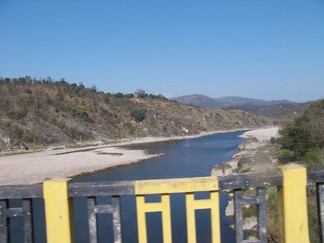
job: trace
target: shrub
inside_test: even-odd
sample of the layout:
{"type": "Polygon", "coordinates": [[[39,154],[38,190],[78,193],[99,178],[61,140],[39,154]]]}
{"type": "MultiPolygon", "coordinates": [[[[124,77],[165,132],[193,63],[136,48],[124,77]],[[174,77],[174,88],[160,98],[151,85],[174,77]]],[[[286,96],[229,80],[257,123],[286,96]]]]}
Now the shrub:
{"type": "Polygon", "coordinates": [[[277,158],[284,158],[295,157],[295,153],[291,150],[287,149],[283,149],[277,154],[277,158]]]}
{"type": "Polygon", "coordinates": [[[277,207],[277,198],[278,196],[276,187],[271,187],[267,189],[267,196],[268,194],[267,201],[267,228],[268,238],[268,242],[278,242],[279,240],[279,232],[280,230],[278,226],[279,217],[277,207]]]}
{"type": "Polygon", "coordinates": [[[82,118],[86,120],[90,117],[89,116],[85,108],[84,107],[76,106],[77,107],[73,107],[72,110],[73,116],[76,116],[82,118]]]}
{"type": "Polygon", "coordinates": [[[267,195],[268,195],[267,199],[267,203],[275,206],[277,203],[277,188],[275,187],[269,187],[267,190],[267,195]]]}
{"type": "Polygon", "coordinates": [[[136,122],[142,122],[144,119],[145,121],[146,115],[147,110],[145,109],[136,109],[138,110],[134,110],[131,114],[131,118],[132,117],[134,118],[136,122]]]}
{"type": "Polygon", "coordinates": [[[303,161],[309,162],[316,161],[320,158],[319,157],[320,150],[316,148],[311,148],[304,154],[303,159],[303,161]]]}
{"type": "Polygon", "coordinates": [[[130,122],[128,125],[127,123],[128,131],[129,135],[134,135],[135,133],[135,128],[130,122]]]}

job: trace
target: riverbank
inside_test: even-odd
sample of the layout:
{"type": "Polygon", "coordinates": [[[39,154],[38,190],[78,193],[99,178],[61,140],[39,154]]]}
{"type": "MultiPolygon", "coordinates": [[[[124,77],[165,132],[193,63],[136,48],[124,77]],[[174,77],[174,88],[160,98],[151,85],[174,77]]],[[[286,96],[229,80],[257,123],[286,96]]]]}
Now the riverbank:
{"type": "Polygon", "coordinates": [[[259,143],[262,142],[268,142],[273,137],[278,137],[279,127],[270,127],[268,128],[262,128],[249,131],[246,132],[241,135],[240,136],[240,137],[247,138],[256,138],[259,143]]]}
{"type": "Polygon", "coordinates": [[[262,172],[267,171],[269,167],[273,166],[277,159],[273,156],[271,147],[269,147],[271,138],[275,138],[279,136],[279,127],[272,127],[268,128],[262,128],[248,131],[239,136],[247,139],[246,141],[239,145],[239,151],[234,155],[232,160],[224,163],[230,165],[232,170],[245,171],[262,172]]]}
{"type": "MultiPolygon", "coordinates": [[[[277,160],[274,155],[275,155],[275,151],[272,151],[273,147],[270,143],[271,138],[275,138],[279,136],[279,127],[270,127],[272,128],[258,129],[254,130],[243,133],[240,137],[246,138],[246,141],[239,145],[239,152],[233,156],[233,160],[226,162],[221,166],[215,166],[212,170],[212,175],[221,176],[225,174],[223,173],[229,174],[257,172],[266,172],[275,166],[277,160]]],[[[243,223],[243,230],[250,231],[256,231],[257,223],[257,218],[258,217],[254,216],[244,218],[243,223]]],[[[230,217],[234,217],[234,200],[232,196],[233,195],[229,195],[229,200],[225,210],[225,216],[230,217]]],[[[230,227],[234,228],[234,224],[230,227]]]]}
{"type": "Polygon", "coordinates": [[[124,140],[114,144],[94,146],[82,148],[73,148],[55,147],[39,152],[12,155],[0,157],[0,184],[4,185],[15,184],[36,184],[52,178],[65,177],[73,177],[81,174],[93,172],[137,162],[151,158],[161,156],[161,154],[149,154],[142,150],[132,150],[120,148],[122,146],[133,144],[158,142],[172,140],[188,139],[220,133],[232,132],[234,131],[215,131],[192,136],[164,137],[151,137],[133,140],[124,140]]]}

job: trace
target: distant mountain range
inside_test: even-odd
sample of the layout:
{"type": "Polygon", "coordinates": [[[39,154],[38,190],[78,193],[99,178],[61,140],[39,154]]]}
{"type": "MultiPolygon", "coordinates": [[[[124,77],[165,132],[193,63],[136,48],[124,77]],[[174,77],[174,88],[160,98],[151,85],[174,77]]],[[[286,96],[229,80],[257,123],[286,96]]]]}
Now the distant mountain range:
{"type": "Polygon", "coordinates": [[[269,101],[258,99],[247,98],[234,96],[229,96],[218,98],[212,98],[204,95],[198,94],[192,94],[194,95],[189,95],[172,98],[180,103],[185,104],[206,108],[239,109],[253,113],[253,114],[266,116],[274,118],[293,118],[304,112],[309,106],[311,102],[301,103],[294,102],[287,100],[275,100],[269,101]]]}
{"type": "Polygon", "coordinates": [[[234,96],[229,96],[218,98],[212,98],[204,95],[198,94],[191,94],[193,95],[189,95],[172,98],[173,99],[180,103],[193,105],[196,106],[207,108],[225,108],[238,106],[239,107],[248,105],[267,106],[282,104],[288,104],[292,105],[294,104],[298,104],[298,103],[286,100],[275,100],[269,101],[258,99],[247,98],[234,96]]]}
{"type": "Polygon", "coordinates": [[[231,96],[229,96],[227,97],[215,98],[214,100],[219,103],[222,104],[223,107],[240,106],[249,105],[258,105],[269,106],[281,104],[297,104],[297,103],[286,100],[275,100],[269,101],[258,99],[247,98],[231,96]]]}

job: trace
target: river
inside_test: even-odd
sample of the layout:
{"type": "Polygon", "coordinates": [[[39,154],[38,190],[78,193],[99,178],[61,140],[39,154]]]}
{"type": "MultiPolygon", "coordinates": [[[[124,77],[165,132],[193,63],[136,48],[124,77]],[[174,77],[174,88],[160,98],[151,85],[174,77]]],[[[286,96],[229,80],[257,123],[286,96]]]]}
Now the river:
{"type": "MultiPolygon", "coordinates": [[[[143,161],[138,163],[75,178],[73,181],[108,181],[155,179],[209,176],[212,166],[230,160],[238,149],[238,145],[245,140],[238,136],[244,132],[231,132],[212,135],[198,138],[175,141],[162,142],[129,146],[128,148],[141,149],[145,149],[152,153],[162,153],[165,155],[158,157],[143,161]]],[[[172,227],[172,232],[173,242],[180,243],[187,242],[186,234],[185,213],[185,196],[181,194],[171,195],[172,227]]],[[[122,227],[123,242],[132,243],[137,243],[136,213],[134,196],[124,196],[121,201],[122,227]]],[[[88,224],[85,212],[86,208],[86,199],[80,198],[74,201],[75,205],[75,216],[76,242],[88,242],[88,224]]],[[[200,210],[196,213],[197,235],[197,242],[201,243],[210,242],[210,223],[208,210],[200,210]]],[[[148,229],[148,242],[157,243],[162,242],[161,213],[151,213],[147,219],[148,229]]],[[[221,231],[222,242],[235,242],[235,236],[234,231],[230,230],[228,226],[234,222],[225,217],[224,213],[227,201],[227,197],[220,193],[221,231]]],[[[98,219],[99,223],[99,242],[112,242],[112,233],[111,216],[103,215],[99,215],[98,219]]],[[[109,198],[98,198],[99,203],[109,202],[109,198]]],[[[197,197],[209,197],[201,192],[197,197]]],[[[152,196],[150,200],[159,200],[158,197],[152,196]]]]}

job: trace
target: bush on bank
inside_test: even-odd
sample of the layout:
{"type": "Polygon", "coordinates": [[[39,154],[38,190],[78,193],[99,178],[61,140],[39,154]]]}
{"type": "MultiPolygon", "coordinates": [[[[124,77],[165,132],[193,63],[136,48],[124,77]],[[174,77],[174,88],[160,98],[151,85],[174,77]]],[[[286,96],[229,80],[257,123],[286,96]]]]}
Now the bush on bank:
{"type": "Polygon", "coordinates": [[[303,163],[307,165],[307,167],[311,169],[315,169],[324,168],[323,158],[324,150],[324,100],[320,100],[313,103],[302,116],[296,119],[285,127],[279,131],[281,136],[278,142],[282,145],[282,150],[280,151],[278,156],[279,158],[288,157],[294,157],[298,161],[303,161],[303,163]]]}

